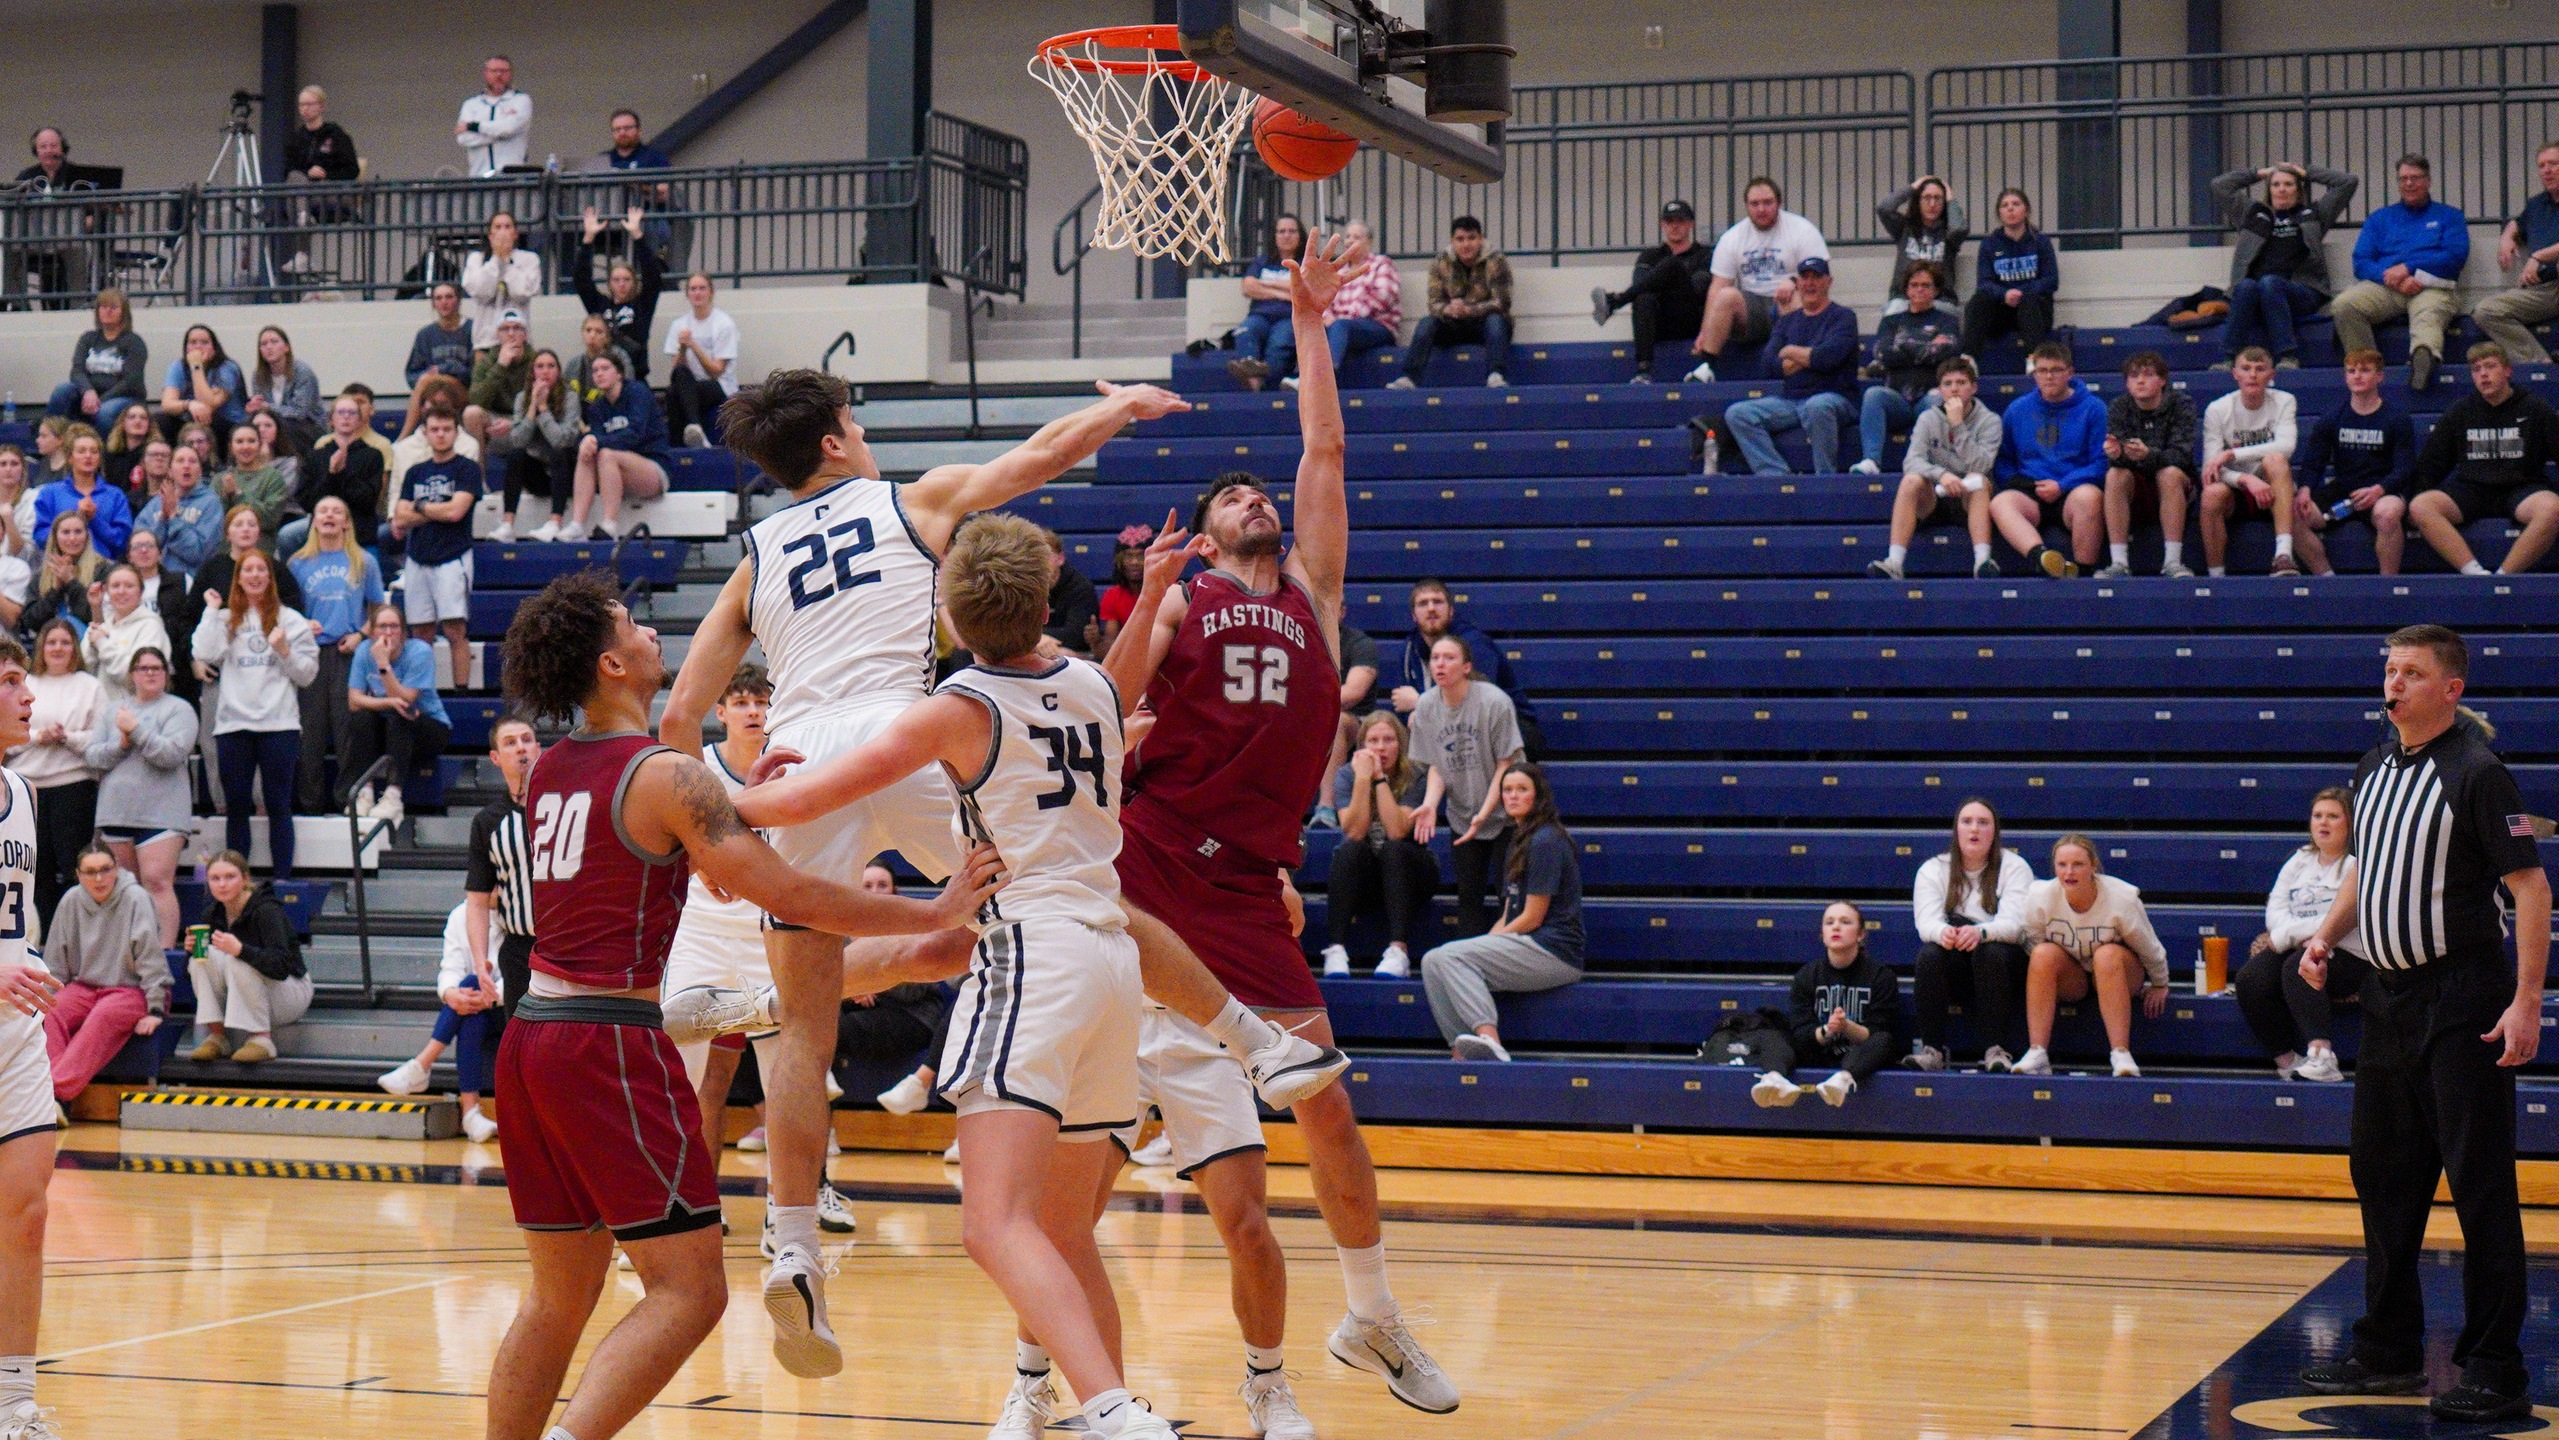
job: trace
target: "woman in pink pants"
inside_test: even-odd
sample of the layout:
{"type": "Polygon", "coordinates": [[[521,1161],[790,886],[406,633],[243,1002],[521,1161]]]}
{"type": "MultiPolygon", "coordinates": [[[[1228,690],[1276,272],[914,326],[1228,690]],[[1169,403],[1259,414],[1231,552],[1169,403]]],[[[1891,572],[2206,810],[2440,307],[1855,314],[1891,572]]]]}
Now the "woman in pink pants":
{"type": "Polygon", "coordinates": [[[44,1021],[54,1094],[67,1102],[110,1062],[132,1036],[153,1034],[165,1016],[171,985],[155,911],[147,893],[102,846],[92,844],[78,855],[78,887],[64,895],[46,935],[45,964],[64,985],[44,1021]]]}

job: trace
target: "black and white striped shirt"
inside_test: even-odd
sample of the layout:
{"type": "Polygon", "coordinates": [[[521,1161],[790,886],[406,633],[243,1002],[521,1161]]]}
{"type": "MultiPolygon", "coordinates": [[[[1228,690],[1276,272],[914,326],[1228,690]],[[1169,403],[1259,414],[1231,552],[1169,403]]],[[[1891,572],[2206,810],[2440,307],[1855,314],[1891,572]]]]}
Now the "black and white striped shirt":
{"type": "Polygon", "coordinates": [[[2540,863],[2523,799],[2512,775],[2466,719],[2412,753],[2392,738],[2366,755],[2356,774],[2352,851],[2356,859],[2357,916],[2364,952],[2381,969],[2408,970],[2451,956],[2499,955],[2504,941],[2505,903],[2498,890],[2502,877],[2540,863]]]}
{"type": "Polygon", "coordinates": [[[479,811],[472,824],[467,892],[490,894],[501,926],[508,935],[529,938],[534,934],[530,852],[522,807],[511,797],[491,802],[479,811]]]}

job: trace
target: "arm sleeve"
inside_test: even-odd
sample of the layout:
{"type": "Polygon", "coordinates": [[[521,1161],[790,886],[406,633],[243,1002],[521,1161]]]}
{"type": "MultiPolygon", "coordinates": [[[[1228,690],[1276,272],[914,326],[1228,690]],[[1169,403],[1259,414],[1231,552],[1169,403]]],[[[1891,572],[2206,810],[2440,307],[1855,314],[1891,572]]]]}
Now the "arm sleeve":
{"type": "Polygon", "coordinates": [[[2003,854],[1998,881],[1998,903],[1994,916],[1984,928],[1985,938],[2011,944],[2023,944],[2028,934],[2030,922],[2030,901],[2033,885],[2032,868],[2012,851],[2003,854]]]}
{"type": "Polygon", "coordinates": [[[2322,417],[2313,421],[2302,436],[2295,467],[2298,483],[2305,491],[2316,491],[2321,484],[2329,461],[2334,427],[2334,417],[2322,417]]]}
{"type": "MultiPolygon", "coordinates": [[[[1503,694],[1501,703],[1489,727],[1490,757],[1495,763],[1523,753],[1524,743],[1517,722],[1515,709],[1507,694],[1503,694]]],[[[1497,694],[1502,693],[1497,686],[1493,688],[1497,694]]]]}
{"type": "Polygon", "coordinates": [[[2220,454],[2227,446],[2227,432],[2233,407],[2228,402],[2229,396],[2218,398],[2205,408],[2202,423],[2203,454],[2208,458],[2220,454]]]}
{"type": "Polygon", "coordinates": [[[1857,351],[1857,331],[1854,313],[1843,306],[1833,306],[1830,311],[1836,316],[1824,325],[1818,339],[1810,348],[1809,368],[1816,371],[1835,370],[1854,357],[1857,351]]]}
{"type": "Polygon", "coordinates": [[[295,946],[290,925],[278,905],[260,904],[253,906],[242,918],[249,923],[235,933],[242,943],[241,957],[270,980],[281,980],[290,977],[295,946]]]}
{"type": "Polygon", "coordinates": [[[2357,280],[2379,283],[2387,267],[2380,262],[2382,225],[2375,223],[2377,216],[2368,218],[2359,230],[2358,238],[2352,252],[2352,272],[2357,280]]]}
{"type": "Polygon", "coordinates": [[[2182,392],[2171,392],[2172,397],[2168,402],[2172,411],[2164,445],[2171,455],[2191,466],[2198,452],[2200,422],[2196,407],[2182,392]]]}
{"type": "Polygon", "coordinates": [[[2305,166],[2309,183],[2320,187],[2321,193],[2313,205],[2325,225],[2332,228],[2339,223],[2352,199],[2360,191],[2361,177],[2351,173],[2305,166]]]}
{"type": "Polygon", "coordinates": [[[2265,931],[2272,949],[2278,953],[2287,953],[2299,945],[2319,922],[2313,919],[2307,928],[2294,933],[2300,925],[2289,913],[2285,902],[2304,857],[2297,851],[2282,867],[2265,903],[2264,912],[2265,931]]]}
{"type": "Polygon", "coordinates": [[[1989,477],[1997,468],[2005,436],[2004,423],[2000,415],[1975,401],[1976,412],[1982,416],[1982,422],[1970,440],[1958,448],[1958,458],[1966,464],[1965,476],[1977,474],[1989,477]]]}
{"type": "Polygon", "coordinates": [[[87,354],[96,338],[97,331],[85,332],[75,343],[68,369],[69,383],[82,389],[94,388],[84,363],[87,354]]]}
{"type": "Polygon", "coordinates": [[[2234,229],[2241,227],[2250,210],[2249,191],[2256,180],[2256,172],[2243,167],[2215,177],[2210,182],[2211,193],[2222,207],[2225,223],[2234,229]]]}
{"type": "Polygon", "coordinates": [[[503,274],[499,265],[486,251],[472,251],[466,260],[461,279],[461,288],[468,297],[483,304],[496,303],[503,281],[503,274]]]}
{"type": "Polygon", "coordinates": [[[2038,232],[2036,239],[2036,252],[2039,260],[2037,278],[2020,288],[2031,294],[2053,295],[2057,293],[2059,280],[2057,254],[2049,238],[2038,232]]]}
{"type": "Polygon", "coordinates": [[[403,645],[400,655],[395,663],[395,675],[403,686],[423,692],[436,691],[435,650],[433,646],[413,641],[403,645]]]}
{"type": "Polygon", "coordinates": [[[482,127],[479,133],[482,138],[511,138],[524,133],[528,129],[532,111],[532,103],[529,96],[517,93],[492,107],[492,116],[482,127]]]}
{"type": "Polygon", "coordinates": [[[2385,492],[2406,498],[2412,494],[2418,447],[2412,419],[2405,411],[2399,411],[2391,417],[2389,429],[2390,471],[2384,482],[2385,492]]]}
{"type": "Polygon", "coordinates": [[[227,637],[224,633],[223,613],[209,602],[201,614],[190,644],[190,650],[195,660],[211,665],[220,663],[224,659],[227,637]]]}
{"type": "Polygon", "coordinates": [[[2537,845],[2529,830],[2525,802],[2510,771],[2501,763],[2491,763],[2480,768],[2469,785],[2463,822],[2480,845],[2491,872],[2500,876],[2541,865],[2537,845]]]}
{"type": "Polygon", "coordinates": [[[2461,427],[2458,418],[2461,408],[2457,401],[2455,407],[2439,418],[2427,437],[2415,463],[2413,493],[2438,487],[2450,476],[2458,463],[2461,427]]]}
{"type": "Polygon", "coordinates": [[[125,370],[116,383],[102,398],[124,398],[139,402],[147,401],[148,346],[138,333],[128,330],[117,342],[127,355],[125,370]]]}
{"type": "Polygon", "coordinates": [[[2455,210],[2453,223],[2448,223],[2439,231],[2437,241],[2410,259],[2410,268],[2448,280],[2457,281],[2467,262],[2470,250],[2470,239],[2466,218],[2455,210]]]}
{"type": "Polygon", "coordinates": [[[297,690],[309,686],[317,676],[318,654],[315,628],[308,619],[296,616],[285,621],[289,639],[289,649],[280,666],[288,679],[297,690]]]}
{"type": "Polygon", "coordinates": [[[163,1016],[167,1014],[172,981],[166,954],[159,942],[159,928],[156,914],[146,901],[137,907],[127,939],[130,950],[130,967],[145,995],[148,1014],[163,1016]]]}
{"type": "Polygon", "coordinates": [[[1915,194],[1916,187],[1907,185],[1886,196],[1877,205],[1875,213],[1885,234],[1898,243],[1905,236],[1905,211],[1915,194]]]}
{"type": "Polygon", "coordinates": [[[412,346],[404,366],[404,374],[408,383],[414,387],[433,366],[433,357],[427,343],[427,331],[421,330],[413,339],[412,346]]]}
{"type": "Polygon", "coordinates": [[[1427,282],[1428,290],[1427,301],[1429,314],[1438,314],[1451,298],[1450,271],[1445,255],[1434,258],[1429,268],[1427,282]]]}
{"type": "Polygon", "coordinates": [[[1824,965],[1826,961],[1815,961],[1798,970],[1790,989],[1788,1012],[1791,1026],[1791,1038],[1799,1056],[1821,1049],[1821,1042],[1814,1036],[1823,1018],[1815,1014],[1814,997],[1818,982],[1815,966],[1824,965]]]}
{"type": "Polygon", "coordinates": [[[1933,445],[1943,443],[1947,438],[1942,409],[1924,410],[1914,423],[1903,466],[1905,475],[1917,475],[1932,483],[1941,479],[1947,471],[1928,458],[1933,445]]]}
{"type": "Polygon", "coordinates": [[[1879,1031],[1896,1036],[1906,1036],[1912,1033],[1903,1010],[1899,978],[1896,972],[1880,964],[1870,966],[1873,973],[1867,1005],[1861,1023],[1871,1031],[1879,1031]]]}
{"type": "Polygon", "coordinates": [[[102,776],[116,765],[124,753],[115,728],[113,711],[101,704],[95,726],[92,730],[83,756],[89,768],[102,776]]]}
{"type": "Polygon", "coordinates": [[[140,756],[153,768],[165,771],[183,769],[197,748],[198,724],[194,706],[182,703],[174,709],[162,708],[169,718],[156,724],[148,722],[137,727],[140,756]]]}
{"type": "Polygon", "coordinates": [[[1489,274],[1494,307],[1507,317],[1513,312],[1513,277],[1510,264],[1506,256],[1497,254],[1492,257],[1489,274]]]}
{"type": "Polygon", "coordinates": [[[1531,843],[1527,860],[1523,868],[1523,894],[1552,898],[1562,889],[1567,858],[1565,847],[1567,843],[1560,832],[1550,827],[1541,830],[1531,843]]]}
{"type": "Polygon", "coordinates": [[[2235,452],[2242,460],[2259,460],[2268,455],[2290,456],[2297,442],[2297,407],[2278,402],[2274,437],[2269,441],[2237,448],[2235,452]]]}
{"type": "Polygon", "coordinates": [[[1944,906],[1947,875],[1941,872],[1937,862],[1932,860],[1921,867],[1914,878],[1912,908],[1914,926],[1922,944],[1935,944],[1939,933],[1946,925],[1944,906]]]}
{"type": "Polygon", "coordinates": [[[607,307],[607,298],[596,284],[593,275],[595,251],[591,242],[581,242],[575,250],[569,266],[572,289],[586,311],[591,314],[598,313],[607,307]]]}
{"type": "Polygon", "coordinates": [[[2144,906],[2136,894],[2131,900],[2123,930],[2125,943],[2142,959],[2150,984],[2164,988],[2170,983],[2166,951],[2151,924],[2144,906]]]}
{"type": "Polygon", "coordinates": [[[495,829],[495,812],[485,810],[473,818],[470,836],[468,864],[464,892],[471,894],[494,894],[499,882],[494,861],[495,829]]]}

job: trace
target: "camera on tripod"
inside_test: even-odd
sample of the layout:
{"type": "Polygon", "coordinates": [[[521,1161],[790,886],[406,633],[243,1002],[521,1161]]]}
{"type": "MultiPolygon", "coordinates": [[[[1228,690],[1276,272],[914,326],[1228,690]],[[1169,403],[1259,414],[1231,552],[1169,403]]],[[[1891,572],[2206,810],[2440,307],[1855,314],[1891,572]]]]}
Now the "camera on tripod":
{"type": "Polygon", "coordinates": [[[229,98],[230,121],[236,125],[249,123],[256,107],[263,103],[264,96],[241,90],[234,90],[229,98]]]}

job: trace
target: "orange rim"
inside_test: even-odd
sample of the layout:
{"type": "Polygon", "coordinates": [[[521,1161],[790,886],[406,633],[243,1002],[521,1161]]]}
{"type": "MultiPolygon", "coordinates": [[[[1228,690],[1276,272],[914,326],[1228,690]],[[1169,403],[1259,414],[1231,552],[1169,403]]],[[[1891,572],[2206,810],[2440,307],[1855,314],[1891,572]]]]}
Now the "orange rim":
{"type": "Polygon", "coordinates": [[[1037,46],[1037,58],[1057,67],[1088,72],[1126,75],[1167,73],[1180,80],[1194,83],[1215,78],[1187,59],[1166,60],[1153,58],[1124,60],[1099,59],[1085,54],[1069,54],[1069,49],[1091,42],[1114,49],[1180,52],[1177,25],[1142,25],[1093,28],[1055,36],[1037,46]]]}

